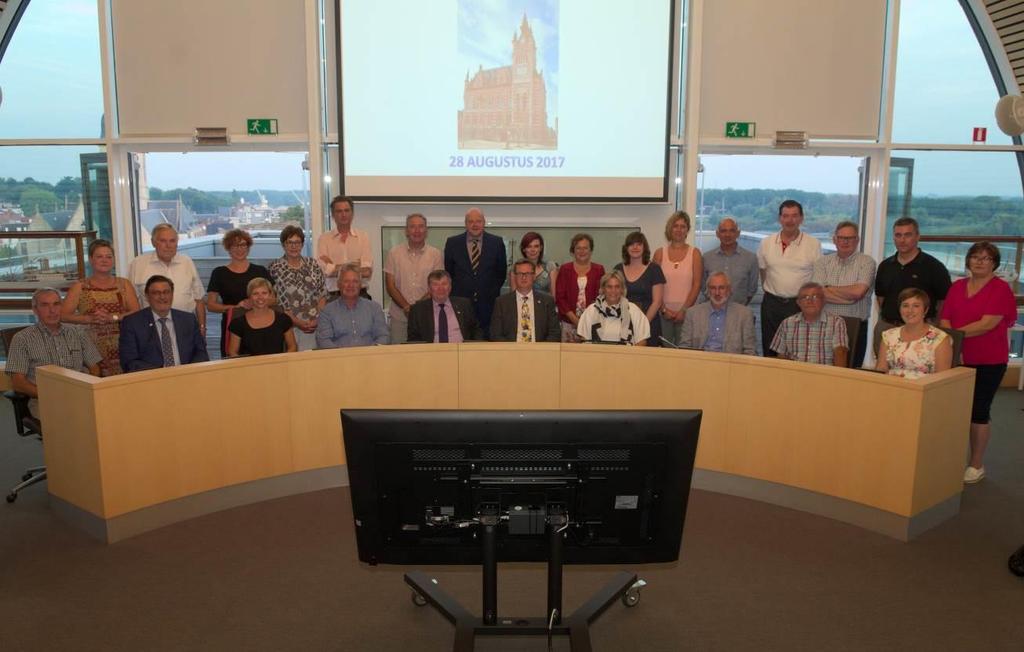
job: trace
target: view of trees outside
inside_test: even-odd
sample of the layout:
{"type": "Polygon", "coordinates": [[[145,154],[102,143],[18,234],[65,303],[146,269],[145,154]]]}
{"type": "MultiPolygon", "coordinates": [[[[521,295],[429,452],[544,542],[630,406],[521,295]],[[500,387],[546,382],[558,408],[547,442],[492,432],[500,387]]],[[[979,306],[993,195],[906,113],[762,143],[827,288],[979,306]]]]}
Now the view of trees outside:
{"type": "Polygon", "coordinates": [[[742,231],[741,246],[755,250],[761,237],[778,231],[778,206],[785,199],[794,199],[803,205],[805,218],[803,228],[830,246],[830,233],[839,222],[846,220],[859,221],[859,194],[862,159],[857,157],[773,155],[701,155],[702,172],[698,177],[697,200],[698,207],[695,224],[697,244],[702,250],[718,245],[714,232],[719,221],[726,216],[736,219],[742,231]]]}
{"type": "MultiPolygon", "coordinates": [[[[94,0],[35,0],[29,5],[0,65],[0,83],[5,95],[0,110],[0,138],[102,137],[102,97],[97,6],[94,0]]],[[[978,43],[958,0],[901,0],[893,134],[894,142],[966,144],[974,127],[987,127],[990,145],[1011,142],[995,126],[991,112],[998,94],[978,43]]],[[[146,153],[139,219],[145,229],[155,219],[178,219],[186,237],[208,235],[233,225],[249,228],[306,222],[304,207],[309,199],[307,174],[300,169],[304,153],[193,153],[146,153]]],[[[734,215],[749,236],[775,231],[778,202],[790,197],[805,204],[807,231],[825,235],[842,219],[858,220],[861,157],[749,156],[701,156],[704,172],[698,175],[696,229],[708,234],[723,215],[734,215]]],[[[892,153],[909,167],[889,206],[889,222],[907,213],[919,220],[925,233],[998,235],[1024,233],[1024,206],[1019,169],[1014,153],[906,150],[892,153]]],[[[61,224],[80,225],[73,218],[87,194],[81,178],[85,151],[95,154],[101,148],[0,146],[0,230],[55,229],[61,224]]]]}
{"type": "Polygon", "coordinates": [[[192,152],[187,154],[179,153],[150,153],[137,155],[140,168],[139,183],[147,186],[139,192],[139,218],[142,228],[148,232],[157,222],[166,220],[174,223],[184,238],[194,238],[215,235],[234,228],[253,230],[278,231],[288,223],[307,228],[306,217],[309,199],[308,174],[303,170],[304,152],[192,152]]]}

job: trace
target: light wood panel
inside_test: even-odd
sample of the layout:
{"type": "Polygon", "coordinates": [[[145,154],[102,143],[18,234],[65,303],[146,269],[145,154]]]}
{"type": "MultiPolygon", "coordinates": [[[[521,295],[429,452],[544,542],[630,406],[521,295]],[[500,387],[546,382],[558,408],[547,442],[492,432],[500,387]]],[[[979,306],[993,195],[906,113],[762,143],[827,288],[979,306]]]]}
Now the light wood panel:
{"type": "Polygon", "coordinates": [[[43,381],[37,372],[37,382],[46,382],[46,394],[62,397],[55,401],[39,401],[39,415],[42,423],[46,423],[44,453],[45,463],[48,469],[47,485],[50,492],[59,495],[73,495],[79,507],[95,514],[104,514],[103,478],[101,473],[99,443],[95,435],[97,428],[97,414],[101,414],[102,406],[95,404],[92,390],[100,381],[90,376],[60,369],[61,374],[43,381]],[[59,470],[58,474],[50,473],[50,469],[59,470]]]}
{"type": "Polygon", "coordinates": [[[461,345],[416,345],[305,352],[218,362],[97,379],[59,368],[39,370],[53,494],[106,520],[163,502],[245,482],[344,464],[339,412],[342,408],[504,409],[703,409],[697,467],[787,485],[910,517],[959,493],[974,371],[959,368],[915,382],[870,373],[761,358],[672,350],[549,344],[470,343],[461,345]]]}
{"type": "Polygon", "coordinates": [[[511,410],[522,409],[559,409],[559,355],[560,345],[552,343],[540,343],[510,347],[506,344],[478,343],[461,346],[459,354],[459,407],[477,409],[511,410]]]}
{"type": "MultiPolygon", "coordinates": [[[[962,473],[967,455],[968,441],[956,424],[970,424],[971,400],[964,400],[965,384],[952,378],[933,376],[919,381],[924,385],[921,406],[921,422],[916,440],[917,448],[911,513],[917,513],[961,490],[962,473]]],[[[961,369],[965,373],[974,374],[973,370],[961,369]]],[[[973,382],[965,387],[973,387],[973,382]]]]}

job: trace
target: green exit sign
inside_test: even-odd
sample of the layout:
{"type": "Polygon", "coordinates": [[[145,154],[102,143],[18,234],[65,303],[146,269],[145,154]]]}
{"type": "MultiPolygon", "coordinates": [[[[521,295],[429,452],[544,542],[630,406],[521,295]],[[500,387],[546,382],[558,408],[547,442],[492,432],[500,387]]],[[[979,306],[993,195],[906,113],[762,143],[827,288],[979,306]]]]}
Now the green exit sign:
{"type": "Polygon", "coordinates": [[[274,135],[278,134],[278,119],[247,119],[247,135],[274,135]]]}
{"type": "Polygon", "coordinates": [[[727,122],[725,129],[725,136],[729,138],[754,138],[756,131],[756,123],[752,122],[727,122]]]}

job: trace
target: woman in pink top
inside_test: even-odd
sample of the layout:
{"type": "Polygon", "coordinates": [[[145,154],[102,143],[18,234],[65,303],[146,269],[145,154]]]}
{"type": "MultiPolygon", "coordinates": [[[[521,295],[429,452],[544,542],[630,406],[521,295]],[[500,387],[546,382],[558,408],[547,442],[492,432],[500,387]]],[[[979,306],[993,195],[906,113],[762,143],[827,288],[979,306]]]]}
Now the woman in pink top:
{"type": "Polygon", "coordinates": [[[985,240],[971,246],[967,253],[965,265],[970,275],[953,283],[943,303],[940,316],[940,326],[947,328],[953,328],[963,331],[962,357],[964,365],[976,370],[970,430],[970,461],[964,476],[964,483],[975,483],[984,477],[983,457],[990,435],[990,407],[996,391],[1006,371],[1009,353],[1008,330],[1016,321],[1017,315],[1015,298],[1009,284],[994,275],[1001,259],[999,249],[985,240]]]}
{"type": "Polygon", "coordinates": [[[661,324],[662,336],[676,345],[679,341],[683,322],[687,311],[697,300],[703,275],[703,263],[700,251],[685,242],[692,224],[689,215],[683,211],[677,211],[668,217],[665,228],[665,235],[669,245],[658,249],[653,255],[653,262],[661,267],[666,280],[663,295],[663,306],[661,310],[661,324]]]}

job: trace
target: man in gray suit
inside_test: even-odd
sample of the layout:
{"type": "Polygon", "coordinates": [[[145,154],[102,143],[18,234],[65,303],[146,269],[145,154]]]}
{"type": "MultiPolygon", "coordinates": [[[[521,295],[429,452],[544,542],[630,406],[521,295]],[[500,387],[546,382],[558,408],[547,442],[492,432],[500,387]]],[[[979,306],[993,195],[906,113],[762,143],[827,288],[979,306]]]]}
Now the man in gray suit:
{"type": "Polygon", "coordinates": [[[717,272],[710,275],[707,280],[707,288],[708,302],[697,304],[688,310],[682,329],[679,346],[712,351],[752,355],[756,355],[756,344],[754,330],[754,316],[751,310],[742,304],[730,301],[731,287],[729,277],[723,272],[717,272]]]}

